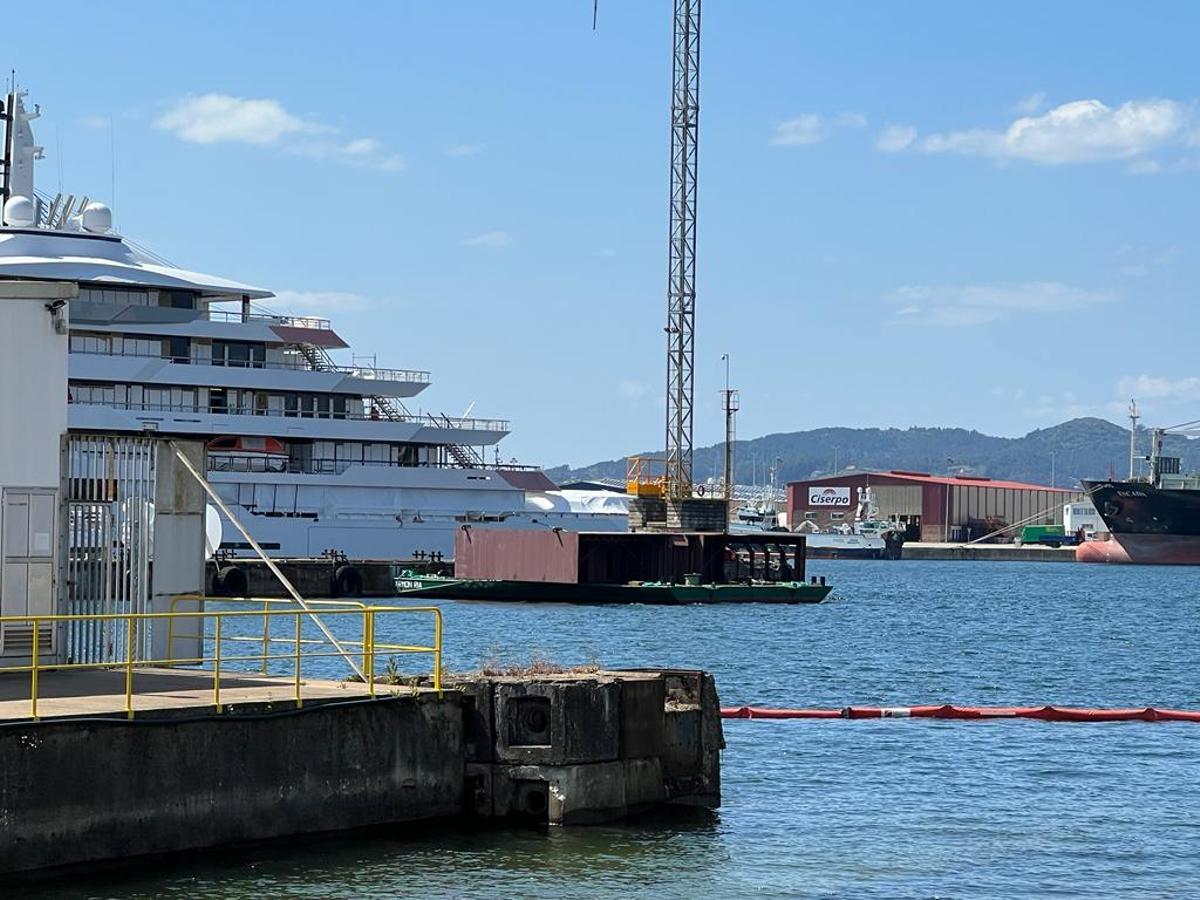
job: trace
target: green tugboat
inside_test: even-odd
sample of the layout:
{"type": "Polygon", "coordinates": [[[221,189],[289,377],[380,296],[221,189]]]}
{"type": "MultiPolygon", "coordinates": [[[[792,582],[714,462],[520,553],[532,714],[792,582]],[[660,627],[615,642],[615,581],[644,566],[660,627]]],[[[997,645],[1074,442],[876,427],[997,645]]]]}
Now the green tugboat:
{"type": "Polygon", "coordinates": [[[400,598],[591,604],[653,604],[662,605],[756,603],[791,604],[822,602],[832,590],[822,579],[805,580],[805,538],[797,534],[737,535],[715,532],[629,533],[591,533],[462,527],[457,537],[454,575],[402,570],[393,581],[400,598]]]}
{"type": "Polygon", "coordinates": [[[793,581],[738,584],[674,584],[654,582],[637,582],[626,584],[586,584],[467,578],[461,579],[404,572],[395,579],[396,591],[401,598],[591,604],[642,604],[673,605],[726,603],[768,603],[781,604],[820,603],[833,589],[825,584],[793,581]]]}

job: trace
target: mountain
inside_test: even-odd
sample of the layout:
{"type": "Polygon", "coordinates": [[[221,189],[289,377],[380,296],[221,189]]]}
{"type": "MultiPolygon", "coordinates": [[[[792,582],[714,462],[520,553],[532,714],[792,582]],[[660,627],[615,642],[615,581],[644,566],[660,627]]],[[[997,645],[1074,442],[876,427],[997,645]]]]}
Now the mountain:
{"type": "MultiPolygon", "coordinates": [[[[767,482],[766,466],[779,459],[778,484],[831,473],[836,467],[881,470],[898,469],[935,473],[957,472],[1043,484],[1074,487],[1080,479],[1128,474],[1129,430],[1099,418],[1078,418],[1016,438],[1001,438],[966,429],[917,427],[907,429],[827,428],[798,432],[773,434],[735,442],[735,482],[743,484],[767,482]]],[[[559,483],[605,477],[622,479],[627,472],[624,458],[573,469],[566,465],[546,470],[549,477],[559,483]]],[[[1184,471],[1200,471],[1200,441],[1172,434],[1165,439],[1163,455],[1181,457],[1184,471]]],[[[694,450],[694,471],[697,481],[720,478],[723,448],[718,444],[694,450]]],[[[1139,454],[1149,453],[1150,431],[1139,428],[1137,444],[1139,454]]]]}

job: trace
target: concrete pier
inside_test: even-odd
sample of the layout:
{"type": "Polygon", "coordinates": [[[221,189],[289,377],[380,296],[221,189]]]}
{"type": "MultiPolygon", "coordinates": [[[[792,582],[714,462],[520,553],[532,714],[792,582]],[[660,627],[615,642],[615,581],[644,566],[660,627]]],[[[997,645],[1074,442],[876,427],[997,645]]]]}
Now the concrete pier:
{"type": "Polygon", "coordinates": [[[965,544],[926,542],[905,543],[902,550],[902,558],[914,560],[1000,560],[1030,562],[1075,562],[1075,546],[1054,548],[1049,546],[1030,544],[965,544]]]}
{"type": "Polygon", "coordinates": [[[0,727],[0,875],[321,832],[429,820],[510,819],[566,825],[612,821],[670,803],[716,808],[720,801],[719,753],[723,746],[718,701],[712,677],[702,672],[656,671],[457,678],[442,694],[419,686],[377,686],[378,698],[371,700],[361,683],[305,681],[303,707],[288,698],[286,679],[233,675],[223,687],[221,712],[211,706],[212,674],[167,670],[139,674],[138,714],[132,721],[120,713],[124,680],[93,671],[92,695],[72,696],[66,680],[48,692],[43,710],[54,717],[30,721],[17,679],[5,678],[0,727]]]}

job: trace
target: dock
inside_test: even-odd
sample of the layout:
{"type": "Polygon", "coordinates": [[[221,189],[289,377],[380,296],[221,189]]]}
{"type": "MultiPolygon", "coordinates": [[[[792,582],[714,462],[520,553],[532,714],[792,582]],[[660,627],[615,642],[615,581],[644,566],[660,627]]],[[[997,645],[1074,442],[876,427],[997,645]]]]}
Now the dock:
{"type": "Polygon", "coordinates": [[[723,743],[716,685],[706,673],[680,670],[598,671],[447,677],[438,690],[430,677],[339,681],[177,668],[136,668],[129,682],[124,666],[38,673],[36,719],[32,718],[31,672],[0,676],[0,877],[34,877],[42,870],[325,832],[440,820],[473,828],[512,821],[551,825],[604,823],[667,805],[715,808],[720,802],[719,756],[723,743]]]}
{"type": "Polygon", "coordinates": [[[1015,544],[985,543],[968,544],[933,542],[917,542],[904,544],[901,558],[913,560],[995,560],[1030,562],[1075,562],[1075,546],[1057,548],[1031,544],[1019,545],[1015,544]]]}

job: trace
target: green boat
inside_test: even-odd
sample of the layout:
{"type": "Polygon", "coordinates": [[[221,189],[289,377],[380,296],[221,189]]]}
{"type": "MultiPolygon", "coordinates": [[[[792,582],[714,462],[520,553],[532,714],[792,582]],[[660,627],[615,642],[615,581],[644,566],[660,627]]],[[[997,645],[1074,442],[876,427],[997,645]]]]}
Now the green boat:
{"type": "Polygon", "coordinates": [[[747,603],[797,604],[802,603],[819,603],[827,597],[832,588],[822,583],[808,583],[799,581],[708,584],[679,584],[655,582],[620,584],[587,584],[481,579],[462,579],[404,572],[393,580],[400,598],[590,604],[646,604],[669,605],[747,603]]]}

